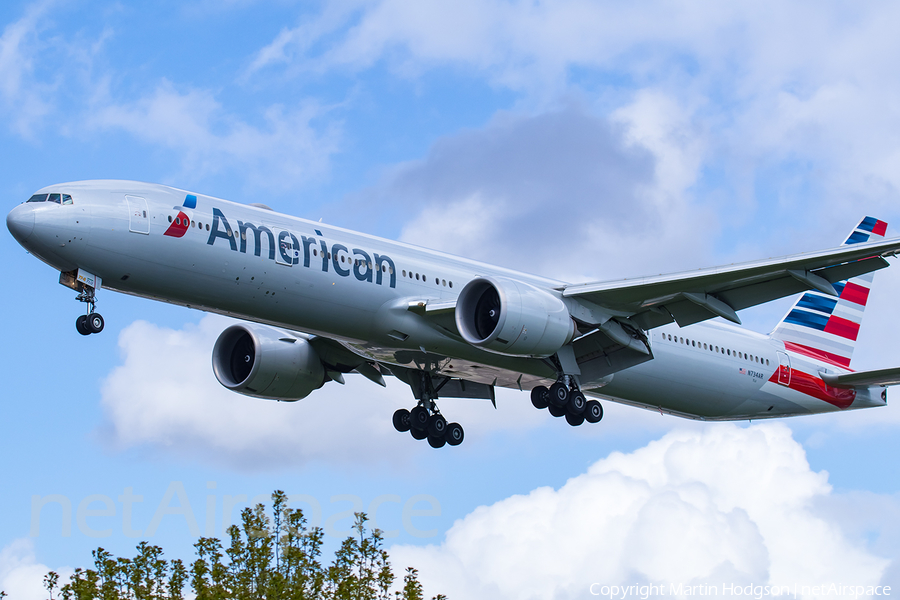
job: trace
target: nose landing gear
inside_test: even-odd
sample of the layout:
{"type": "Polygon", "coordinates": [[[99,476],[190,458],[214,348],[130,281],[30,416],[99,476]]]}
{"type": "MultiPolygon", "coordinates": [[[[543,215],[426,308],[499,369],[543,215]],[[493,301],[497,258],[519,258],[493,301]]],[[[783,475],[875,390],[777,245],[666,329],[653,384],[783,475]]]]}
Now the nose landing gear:
{"type": "Polygon", "coordinates": [[[82,335],[86,336],[92,334],[99,333],[103,330],[105,323],[103,318],[100,314],[95,312],[96,299],[95,288],[84,285],[76,299],[87,304],[87,314],[79,316],[76,320],[76,330],[82,335]]]}

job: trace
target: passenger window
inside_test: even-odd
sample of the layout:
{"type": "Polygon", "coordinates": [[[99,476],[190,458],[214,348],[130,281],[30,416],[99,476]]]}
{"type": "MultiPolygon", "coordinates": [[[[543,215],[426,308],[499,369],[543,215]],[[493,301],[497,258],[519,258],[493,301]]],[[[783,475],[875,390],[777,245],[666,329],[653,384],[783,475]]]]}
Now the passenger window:
{"type": "Polygon", "coordinates": [[[453,286],[452,281],[449,282],[449,287],[452,288],[453,286]]]}

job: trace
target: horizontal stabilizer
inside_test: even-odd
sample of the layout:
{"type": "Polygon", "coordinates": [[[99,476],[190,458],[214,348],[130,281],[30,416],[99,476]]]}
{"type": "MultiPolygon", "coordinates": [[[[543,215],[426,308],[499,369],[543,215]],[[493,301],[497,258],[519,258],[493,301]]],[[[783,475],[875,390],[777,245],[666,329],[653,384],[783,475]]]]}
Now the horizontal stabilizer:
{"type": "Polygon", "coordinates": [[[830,386],[842,388],[862,388],[874,386],[886,386],[900,385],[900,367],[883,369],[842,374],[821,373],[821,378],[830,386]]]}

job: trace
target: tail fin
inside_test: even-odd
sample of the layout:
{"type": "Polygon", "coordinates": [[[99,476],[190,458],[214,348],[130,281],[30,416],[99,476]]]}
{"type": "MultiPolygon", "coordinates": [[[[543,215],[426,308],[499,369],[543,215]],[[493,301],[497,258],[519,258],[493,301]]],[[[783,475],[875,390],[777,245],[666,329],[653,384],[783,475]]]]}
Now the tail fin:
{"type": "MultiPolygon", "coordinates": [[[[769,336],[782,341],[787,349],[802,354],[845,368],[849,366],[873,279],[874,272],[862,276],[835,283],[834,287],[840,298],[835,298],[816,291],[805,292],[769,336]]],[[[843,245],[881,240],[884,236],[888,223],[867,216],[851,233],[843,245]]]]}

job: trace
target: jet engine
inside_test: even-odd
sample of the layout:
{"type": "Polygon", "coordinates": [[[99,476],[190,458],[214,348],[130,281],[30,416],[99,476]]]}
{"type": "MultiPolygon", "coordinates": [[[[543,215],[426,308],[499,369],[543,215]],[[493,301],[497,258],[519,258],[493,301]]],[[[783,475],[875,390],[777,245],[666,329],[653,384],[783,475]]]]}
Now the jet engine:
{"type": "Polygon", "coordinates": [[[522,282],[504,278],[480,277],[469,282],[460,293],[455,312],[456,325],[462,336],[469,343],[495,353],[516,356],[550,356],[572,340],[575,332],[575,326],[567,308],[561,299],[543,290],[522,282]]]}
{"type": "Polygon", "coordinates": [[[261,398],[292,401],[304,398],[324,384],[326,375],[321,359],[306,339],[292,336],[273,328],[239,324],[226,328],[217,339],[212,354],[213,370],[218,381],[228,389],[246,395],[261,398]]]}

